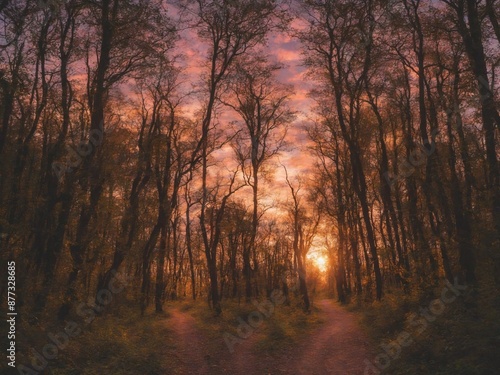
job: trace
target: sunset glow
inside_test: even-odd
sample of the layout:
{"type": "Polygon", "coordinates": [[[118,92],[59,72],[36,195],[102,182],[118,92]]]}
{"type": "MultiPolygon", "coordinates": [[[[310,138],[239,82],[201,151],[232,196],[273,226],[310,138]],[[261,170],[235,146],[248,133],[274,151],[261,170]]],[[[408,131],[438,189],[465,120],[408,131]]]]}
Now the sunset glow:
{"type": "Polygon", "coordinates": [[[433,374],[498,373],[500,263],[500,172],[500,0],[0,0],[0,253],[4,266],[1,293],[8,320],[7,362],[15,373],[100,374],[235,374],[433,374]],[[424,334],[412,323],[420,321],[429,327],[424,334]],[[357,326],[357,320],[370,322],[373,327],[357,326]]]}
{"type": "Polygon", "coordinates": [[[317,269],[323,273],[327,272],[328,266],[328,257],[324,255],[316,253],[311,253],[313,254],[308,255],[308,258],[311,262],[317,269]]]}

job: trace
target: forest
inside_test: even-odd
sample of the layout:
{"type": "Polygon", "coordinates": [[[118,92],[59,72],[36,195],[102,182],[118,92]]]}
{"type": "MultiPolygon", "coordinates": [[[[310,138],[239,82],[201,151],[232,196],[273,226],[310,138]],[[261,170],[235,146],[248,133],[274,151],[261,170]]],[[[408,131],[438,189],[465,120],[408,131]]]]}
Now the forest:
{"type": "Polygon", "coordinates": [[[500,186],[499,145],[500,1],[491,0],[0,0],[0,236],[3,370],[15,374],[496,374],[500,365],[500,186]],[[417,313],[426,326],[418,329],[417,313]]]}

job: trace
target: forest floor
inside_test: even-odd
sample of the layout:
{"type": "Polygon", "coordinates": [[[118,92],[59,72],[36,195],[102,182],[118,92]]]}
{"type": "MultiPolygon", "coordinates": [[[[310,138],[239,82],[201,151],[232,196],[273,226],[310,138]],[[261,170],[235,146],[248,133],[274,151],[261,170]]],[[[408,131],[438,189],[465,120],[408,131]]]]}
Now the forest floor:
{"type": "MultiPolygon", "coordinates": [[[[208,335],[198,328],[197,321],[190,313],[179,308],[172,311],[166,323],[173,334],[180,366],[172,373],[179,374],[242,374],[246,375],[257,374],[301,374],[314,375],[331,374],[348,375],[363,374],[366,359],[370,357],[370,347],[368,338],[358,324],[356,315],[343,309],[330,300],[322,300],[316,303],[318,314],[324,323],[304,335],[300,341],[288,346],[282,350],[265,350],[258,344],[263,335],[258,328],[246,339],[240,341],[231,353],[226,345],[223,331],[208,335]]],[[[165,368],[170,368],[166,363],[165,368]]]]}

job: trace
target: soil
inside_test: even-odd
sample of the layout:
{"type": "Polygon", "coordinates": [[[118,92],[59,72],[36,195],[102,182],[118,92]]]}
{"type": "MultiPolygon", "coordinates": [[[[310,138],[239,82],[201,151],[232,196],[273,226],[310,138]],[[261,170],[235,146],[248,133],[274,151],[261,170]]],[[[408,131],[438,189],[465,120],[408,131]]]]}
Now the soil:
{"type": "Polygon", "coordinates": [[[279,374],[296,375],[354,375],[363,374],[365,367],[365,359],[370,359],[371,350],[367,336],[356,322],[356,315],[346,311],[330,300],[322,300],[316,303],[320,309],[324,323],[321,327],[313,331],[304,338],[300,344],[285,351],[271,355],[263,353],[259,354],[253,349],[258,338],[257,332],[236,346],[232,354],[221,340],[216,343],[210,343],[196,327],[195,319],[185,312],[174,310],[169,319],[169,324],[176,338],[178,345],[177,355],[181,363],[181,368],[172,374],[193,375],[218,374],[251,375],[279,374]]]}

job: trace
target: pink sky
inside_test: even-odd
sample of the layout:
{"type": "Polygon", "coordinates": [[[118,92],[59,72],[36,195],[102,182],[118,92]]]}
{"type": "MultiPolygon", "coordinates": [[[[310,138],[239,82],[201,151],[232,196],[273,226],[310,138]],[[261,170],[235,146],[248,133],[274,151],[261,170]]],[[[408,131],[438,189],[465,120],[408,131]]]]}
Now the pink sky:
{"type": "MultiPolygon", "coordinates": [[[[307,142],[307,136],[302,128],[307,123],[313,101],[308,98],[308,93],[312,86],[312,82],[304,77],[306,69],[302,64],[302,58],[299,41],[283,32],[274,32],[269,36],[266,51],[271,59],[284,65],[277,77],[280,82],[291,85],[294,93],[290,99],[290,106],[292,110],[297,111],[297,118],[289,128],[287,140],[294,149],[283,152],[280,156],[280,162],[286,165],[291,175],[301,174],[311,167],[311,159],[307,157],[307,153],[304,149],[307,142]]],[[[205,71],[206,49],[192,31],[182,31],[178,49],[182,51],[186,61],[186,84],[200,80],[200,74],[205,71]]],[[[221,117],[221,121],[232,121],[234,114],[228,113],[221,117]]],[[[193,111],[199,108],[199,104],[194,100],[190,104],[187,109],[193,111]]],[[[279,171],[278,180],[284,180],[284,175],[279,171]]],[[[230,157],[228,149],[227,162],[230,157]]]]}

